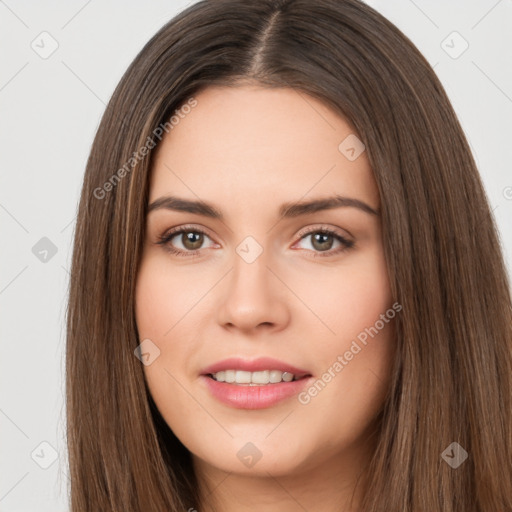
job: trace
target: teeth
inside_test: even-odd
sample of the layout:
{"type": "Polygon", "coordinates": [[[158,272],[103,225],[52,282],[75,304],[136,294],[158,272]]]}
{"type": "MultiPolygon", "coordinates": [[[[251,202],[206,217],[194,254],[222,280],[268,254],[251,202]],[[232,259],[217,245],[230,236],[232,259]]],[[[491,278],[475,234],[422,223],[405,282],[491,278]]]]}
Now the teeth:
{"type": "Polygon", "coordinates": [[[257,384],[268,384],[270,381],[270,372],[267,370],[263,371],[252,372],[251,378],[251,382],[257,384]]]}
{"type": "Polygon", "coordinates": [[[235,382],[241,384],[250,384],[251,382],[251,372],[237,370],[235,374],[235,382]]]}
{"type": "Polygon", "coordinates": [[[281,381],[282,379],[282,372],[276,370],[272,370],[271,372],[270,370],[270,376],[269,376],[271,384],[272,383],[277,383],[281,381]]]}
{"type": "Polygon", "coordinates": [[[223,382],[246,385],[263,385],[271,383],[290,382],[296,378],[292,373],[279,371],[280,370],[268,370],[252,372],[239,370],[224,370],[211,375],[212,377],[219,382],[223,382]]]}

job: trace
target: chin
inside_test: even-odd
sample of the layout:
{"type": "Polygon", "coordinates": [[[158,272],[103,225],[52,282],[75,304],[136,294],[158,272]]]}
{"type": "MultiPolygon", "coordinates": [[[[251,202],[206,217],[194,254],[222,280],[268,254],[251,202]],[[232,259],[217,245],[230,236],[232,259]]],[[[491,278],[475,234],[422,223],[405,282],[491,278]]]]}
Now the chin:
{"type": "Polygon", "coordinates": [[[239,438],[235,438],[226,443],[219,444],[218,438],[211,442],[217,446],[214,453],[209,449],[195,451],[193,456],[197,458],[197,462],[207,464],[225,472],[245,475],[266,477],[271,476],[285,476],[306,469],[308,458],[306,453],[302,449],[299,453],[293,446],[301,445],[300,440],[291,440],[288,436],[288,443],[280,440],[278,444],[267,441],[250,441],[247,435],[243,440],[239,438]]]}

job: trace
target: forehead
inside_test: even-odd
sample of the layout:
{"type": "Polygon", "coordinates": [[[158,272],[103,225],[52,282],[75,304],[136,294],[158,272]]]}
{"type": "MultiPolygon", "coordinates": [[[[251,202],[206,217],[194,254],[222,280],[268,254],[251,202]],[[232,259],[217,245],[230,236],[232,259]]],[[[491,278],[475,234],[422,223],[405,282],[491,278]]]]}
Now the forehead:
{"type": "Polygon", "coordinates": [[[270,201],[278,203],[310,197],[336,193],[365,200],[377,208],[380,202],[373,174],[364,151],[355,160],[347,158],[346,147],[357,144],[355,131],[348,122],[318,100],[302,92],[289,88],[271,89],[254,86],[210,87],[196,96],[197,105],[181,115],[178,122],[163,139],[158,148],[154,162],[151,179],[150,202],[164,194],[180,195],[192,199],[202,198],[223,205],[223,211],[238,205],[254,212],[254,208],[271,208],[270,201]]]}

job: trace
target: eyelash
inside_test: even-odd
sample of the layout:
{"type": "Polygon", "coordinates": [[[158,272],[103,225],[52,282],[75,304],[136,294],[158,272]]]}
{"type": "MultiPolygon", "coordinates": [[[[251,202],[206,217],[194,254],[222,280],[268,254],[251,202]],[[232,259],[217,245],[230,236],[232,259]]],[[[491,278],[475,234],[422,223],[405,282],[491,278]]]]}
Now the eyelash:
{"type": "MultiPolygon", "coordinates": [[[[183,251],[172,246],[169,242],[178,235],[185,233],[199,233],[211,237],[204,231],[202,229],[190,226],[184,226],[159,236],[156,244],[164,246],[167,251],[174,255],[181,257],[197,257],[202,249],[198,249],[191,251],[183,251]]],[[[352,241],[348,240],[335,231],[324,227],[308,230],[300,235],[299,241],[312,234],[322,234],[332,236],[342,244],[342,247],[335,250],[323,251],[314,251],[313,257],[330,257],[352,249],[356,244],[352,241]]]]}

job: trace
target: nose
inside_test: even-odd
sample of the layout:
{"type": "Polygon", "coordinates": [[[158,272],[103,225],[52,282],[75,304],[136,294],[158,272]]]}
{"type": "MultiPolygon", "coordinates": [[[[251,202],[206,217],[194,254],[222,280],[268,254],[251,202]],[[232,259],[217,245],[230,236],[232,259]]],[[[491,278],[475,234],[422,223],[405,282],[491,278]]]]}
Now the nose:
{"type": "Polygon", "coordinates": [[[281,280],[276,277],[276,270],[269,268],[265,251],[255,261],[248,263],[236,253],[233,260],[233,268],[226,278],[220,290],[220,303],[217,312],[219,325],[231,329],[237,329],[246,332],[264,329],[268,331],[278,331],[286,328],[290,320],[290,312],[289,307],[290,299],[286,287],[281,280]]]}

